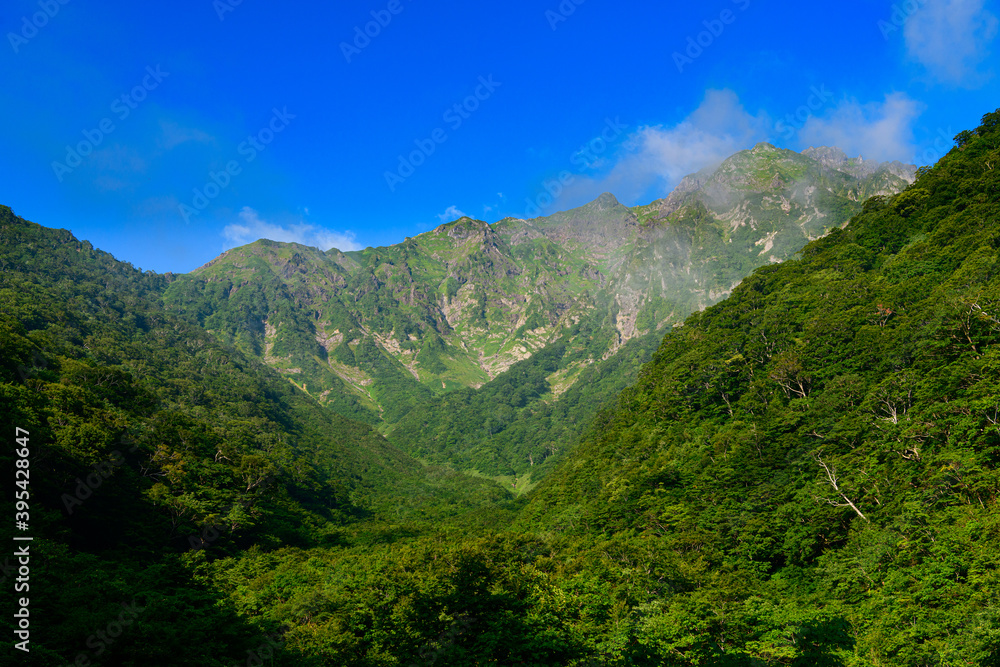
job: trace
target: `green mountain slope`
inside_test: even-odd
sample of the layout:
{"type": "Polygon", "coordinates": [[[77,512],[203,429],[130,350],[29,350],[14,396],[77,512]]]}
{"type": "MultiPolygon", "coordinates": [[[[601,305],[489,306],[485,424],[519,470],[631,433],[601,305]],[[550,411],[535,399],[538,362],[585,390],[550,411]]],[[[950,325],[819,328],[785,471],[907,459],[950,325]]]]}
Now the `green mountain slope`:
{"type": "MultiPolygon", "coordinates": [[[[191,324],[220,312],[193,298],[181,320],[162,310],[161,294],[198,296],[199,290],[170,291],[175,277],[141,274],[63,233],[28,224],[0,208],[0,417],[30,432],[31,491],[33,645],[23,664],[267,664],[364,667],[419,664],[616,666],[771,665],[964,665],[986,667],[1000,663],[998,538],[1000,277],[1000,109],[899,195],[872,197],[849,225],[807,245],[795,259],[759,269],[724,300],[672,329],[631,387],[583,433],[582,443],[526,499],[512,504],[472,478],[421,467],[365,426],[325,410],[275,370],[191,324]],[[111,643],[96,638],[125,611],[128,621],[111,643]]],[[[581,351],[584,328],[571,332],[475,392],[459,389],[432,400],[456,400],[442,415],[483,414],[484,404],[531,386],[541,405],[551,400],[552,368],[581,351]]],[[[703,238],[732,238],[747,226],[720,226],[717,201],[694,188],[690,205],[635,213],[639,229],[662,233],[689,215],[703,216],[703,238]]],[[[628,375],[596,361],[555,401],[628,375]]],[[[262,342],[263,357],[286,351],[251,319],[231,336],[241,348],[262,342]]],[[[605,361],[632,367],[646,349],[635,336],[605,361]]],[[[632,250],[606,260],[626,271],[632,250]]],[[[543,426],[526,412],[509,422],[543,426]]],[[[380,351],[386,369],[401,361],[380,351]]],[[[13,468],[13,447],[0,456],[13,468]]],[[[10,585],[1,596],[15,609],[10,585]]]]}
{"type": "MultiPolygon", "coordinates": [[[[1000,657],[997,557],[1000,444],[997,429],[996,314],[1000,299],[997,159],[1000,155],[999,110],[973,135],[959,135],[960,145],[900,196],[872,198],[847,228],[807,245],[799,259],[760,269],[725,300],[674,329],[615,408],[599,415],[580,447],[535,489],[511,525],[501,513],[489,531],[457,522],[374,548],[287,550],[216,560],[200,572],[250,620],[284,623],[289,650],[333,665],[494,664],[651,666],[737,665],[994,666],[1000,657]]],[[[531,366],[510,369],[537,385],[531,366]]]]}
{"type": "MultiPolygon", "coordinates": [[[[185,564],[208,553],[220,556],[246,549],[345,543],[383,521],[403,525],[495,506],[506,497],[502,490],[443,469],[425,467],[395,448],[369,427],[324,409],[261,362],[220,343],[207,333],[163,311],[158,298],[173,277],[140,272],[62,231],[42,228],[0,206],[0,419],[8,430],[9,443],[0,456],[8,470],[15,470],[15,449],[27,453],[29,475],[20,487],[31,538],[32,568],[31,612],[44,620],[32,635],[38,649],[27,664],[64,664],[87,650],[88,635],[109,623],[105,617],[134,599],[146,609],[133,631],[144,640],[119,644],[101,660],[122,664],[141,659],[174,665],[176,618],[188,618],[180,631],[208,651],[205,665],[243,659],[262,630],[239,623],[232,610],[213,606],[212,595],[193,579],[185,564]],[[74,582],[80,571],[92,579],[74,582]]],[[[4,601],[14,608],[12,585],[4,587],[4,601]]],[[[3,505],[14,517],[14,498],[8,493],[3,505]]]]}
{"type": "Polygon", "coordinates": [[[584,207],[533,220],[505,219],[493,225],[465,218],[393,246],[348,253],[263,241],[230,251],[170,285],[165,300],[173,308],[281,371],[340,413],[357,416],[366,409],[390,410],[383,418],[395,423],[400,395],[420,391],[412,382],[406,392],[392,386],[415,380],[434,392],[479,386],[567,334],[580,323],[594,325],[584,340],[591,361],[607,357],[626,341],[683,320],[689,313],[716,301],[755,266],[789,258],[803,243],[845,223],[868,195],[902,190],[910,171],[883,166],[872,173],[852,175],[807,156],[764,144],[731,157],[694,185],[687,181],[668,199],[632,211],[608,193],[584,207]]]}
{"type": "Polygon", "coordinates": [[[760,664],[959,665],[995,664],[1000,652],[997,541],[1000,537],[1000,428],[1000,223],[1000,137],[997,111],[934,168],[922,171],[913,187],[893,198],[872,198],[851,225],[805,247],[799,259],[756,271],[726,301],[692,317],[665,339],[654,359],[569,460],[541,484],[517,522],[523,530],[573,534],[617,568],[615,601],[630,608],[626,632],[631,646],[616,664],[760,664]]]}
{"type": "Polygon", "coordinates": [[[340,414],[378,425],[403,450],[431,461],[514,481],[537,479],[556,462],[554,454],[571,450],[569,442],[588,418],[632,381],[666,329],[723,297],[755,267],[789,258],[805,243],[845,223],[869,195],[900,191],[912,177],[911,167],[851,162],[831,148],[797,154],[762,143],[688,179],[667,199],[630,210],[607,193],[586,206],[535,220],[505,219],[493,225],[465,218],[393,246],[343,254],[266,241],[231,250],[191,275],[178,278],[164,292],[167,307],[278,370],[301,389],[340,414]],[[623,348],[637,364],[609,360],[623,348]],[[529,376],[533,379],[514,391],[506,389],[529,376]],[[608,381],[594,385],[590,379],[609,375],[608,381]],[[581,381],[589,383],[566,396],[581,381]]]}

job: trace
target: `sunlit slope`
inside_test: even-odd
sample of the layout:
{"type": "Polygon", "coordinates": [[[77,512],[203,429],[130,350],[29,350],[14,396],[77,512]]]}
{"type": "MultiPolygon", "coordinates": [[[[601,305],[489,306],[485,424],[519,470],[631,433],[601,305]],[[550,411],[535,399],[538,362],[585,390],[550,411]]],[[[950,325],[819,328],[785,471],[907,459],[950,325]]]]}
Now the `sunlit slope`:
{"type": "Polygon", "coordinates": [[[394,424],[434,395],[466,387],[477,388],[555,343],[582,346],[585,352],[560,363],[554,383],[569,387],[585,366],[613,355],[628,341],[666,328],[723,297],[756,266],[789,258],[805,243],[845,223],[871,193],[899,191],[912,177],[912,170],[901,165],[866,164],[865,170],[829,151],[812,157],[762,144],[689,178],[668,198],[643,207],[627,208],[608,193],[580,208],[532,220],[505,219],[493,225],[466,217],[389,247],[345,253],[265,241],[234,249],[171,285],[164,296],[170,308],[272,366],[313,397],[341,414],[373,423],[394,424]]]}
{"type": "Polygon", "coordinates": [[[1000,640],[996,633],[1000,524],[1000,347],[1000,112],[994,112],[975,132],[959,135],[958,146],[897,197],[871,199],[850,225],[806,246],[798,259],[757,270],[723,302],[693,316],[670,336],[611,412],[598,421],[579,449],[540,484],[518,523],[523,530],[605,539],[631,568],[628,604],[636,605],[633,623],[649,632],[644,645],[680,652],[679,664],[702,664],[732,654],[769,661],[812,655],[819,664],[995,664],[1000,640]]]}

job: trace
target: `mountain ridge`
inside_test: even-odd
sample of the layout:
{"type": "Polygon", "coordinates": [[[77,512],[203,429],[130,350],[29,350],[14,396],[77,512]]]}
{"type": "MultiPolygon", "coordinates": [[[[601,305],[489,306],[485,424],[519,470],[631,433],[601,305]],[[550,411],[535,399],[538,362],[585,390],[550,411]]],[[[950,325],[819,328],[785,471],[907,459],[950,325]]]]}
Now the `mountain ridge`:
{"type": "Polygon", "coordinates": [[[383,410],[388,393],[370,389],[387,383],[408,384],[407,377],[435,392],[482,385],[552,343],[583,320],[593,320],[601,334],[590,358],[606,359],[629,340],[682,321],[686,315],[723,297],[753,266],[790,257],[800,244],[846,222],[866,195],[901,189],[907,181],[881,165],[862,178],[855,178],[804,155],[762,144],[684,179],[669,197],[646,206],[626,207],[609,192],[580,207],[534,219],[505,218],[492,224],[464,216],[394,245],[347,252],[259,242],[228,251],[183,278],[168,291],[168,301],[182,313],[190,301],[207,301],[197,283],[233,282],[220,303],[202,305],[218,314],[234,306],[227,301],[258,278],[285,284],[270,296],[313,312],[310,326],[298,317],[273,313],[278,303],[258,304],[248,323],[249,311],[223,327],[208,326],[257,354],[288,348],[278,339],[298,338],[293,354],[265,354],[278,370],[305,380],[306,389],[322,400],[335,394],[352,394],[372,414],[383,410]],[[702,276],[696,272],[728,255],[729,268],[702,276]],[[359,364],[356,352],[367,339],[379,352],[359,364]],[[379,379],[365,365],[386,356],[379,379]],[[285,333],[287,326],[306,327],[301,331],[285,333]],[[799,231],[787,222],[798,215],[799,231]],[[795,177],[810,184],[797,190],[795,177]]]}
{"type": "Polygon", "coordinates": [[[541,434],[580,430],[570,415],[613,400],[613,393],[634,381],[638,363],[648,359],[660,338],[689,315],[722,299],[755,267],[791,258],[807,242],[847,223],[870,195],[903,189],[909,182],[882,165],[859,178],[795,152],[760,143],[684,180],[666,200],[628,208],[609,192],[580,207],[529,220],[506,218],[492,224],[465,216],[391,246],[346,252],[262,241],[231,250],[190,275],[180,277],[164,291],[167,308],[267,363],[303,392],[339,414],[376,426],[409,454],[443,465],[456,465],[526,489],[573,447],[551,448],[541,434]],[[473,398],[440,401],[440,397],[464,389],[493,396],[493,406],[473,398]],[[529,379],[530,392],[501,393],[510,375],[529,379]],[[421,427],[432,405],[450,416],[421,427]],[[470,438],[458,425],[490,424],[470,438]],[[570,392],[576,382],[603,378],[592,387],[570,392]],[[628,347],[628,364],[612,359],[628,347]]]}
{"type": "MultiPolygon", "coordinates": [[[[591,357],[608,343],[610,321],[584,320],[477,391],[466,386],[439,393],[407,412],[391,437],[411,440],[427,454],[478,465],[508,453],[551,471],[518,502],[489,482],[442,467],[424,467],[369,427],[327,411],[307,396],[305,371],[280,374],[259,357],[304,359],[296,333],[321,333],[311,299],[343,282],[368,308],[400,272],[440,269],[442,258],[508,286],[478,248],[477,235],[522,271],[517,246],[601,268],[541,237],[513,245],[467,220],[451,228],[472,244],[462,248],[445,230],[405,247],[360,251],[353,271],[316,249],[262,242],[209,269],[208,300],[181,303],[188,317],[223,328],[213,335],[164,307],[199,292],[169,290],[187,278],[140,272],[62,231],[43,229],[0,208],[0,414],[25,435],[0,458],[31,460],[31,554],[42,584],[32,591],[32,664],[64,664],[129,604],[140,612],[101,658],[112,664],[187,664],[193,659],[212,667],[244,661],[294,665],[501,664],[652,666],[745,665],[954,665],[990,667],[999,663],[1000,398],[1000,109],[897,195],[869,197],[848,224],[809,242],[784,262],[759,265],[722,302],[691,314],[661,338],[656,330],[628,341],[603,363],[591,357]],[[551,401],[551,373],[565,373],[567,361],[591,360],[564,394],[551,401]],[[256,354],[217,339],[232,332],[256,354]],[[238,319],[216,317],[224,296],[238,319]],[[539,461],[545,447],[573,451],[539,461]]],[[[717,273],[700,272],[687,287],[703,289],[746,269],[723,260],[770,255],[819,224],[793,195],[804,188],[785,156],[765,148],[740,159],[781,160],[770,172],[744,171],[709,194],[696,192],[668,221],[638,210],[640,240],[610,279],[640,292],[651,259],[661,284],[688,257],[713,257],[717,273]],[[774,185],[730,200],[745,183],[774,185]]],[[[335,352],[389,381],[397,367],[376,343],[374,310],[366,339],[335,352]]],[[[424,330],[417,353],[444,365],[449,342],[424,330]]]]}

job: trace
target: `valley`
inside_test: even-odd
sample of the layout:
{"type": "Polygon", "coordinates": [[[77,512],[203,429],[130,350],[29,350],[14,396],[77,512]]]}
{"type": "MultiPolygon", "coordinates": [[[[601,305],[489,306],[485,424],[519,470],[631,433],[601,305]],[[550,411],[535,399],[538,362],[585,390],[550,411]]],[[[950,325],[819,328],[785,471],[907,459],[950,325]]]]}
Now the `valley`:
{"type": "Polygon", "coordinates": [[[532,220],[504,219],[492,224],[464,217],[394,246],[344,253],[265,241],[234,249],[169,285],[163,300],[172,311],[263,361],[320,402],[341,415],[375,425],[403,450],[437,463],[492,475],[527,475],[536,482],[559,458],[536,470],[553,455],[570,451],[547,426],[548,441],[527,442],[525,433],[550,415],[565,393],[586,377],[615,375],[605,391],[587,392],[587,405],[602,406],[633,381],[666,332],[695,312],[721,300],[755,268],[791,258],[804,244],[846,224],[868,197],[897,193],[913,181],[916,166],[851,159],[835,148],[810,149],[800,154],[762,143],[685,179],[669,197],[644,206],[625,207],[609,192],[583,207],[532,220]],[[466,390],[478,390],[512,373],[533,377],[505,395],[486,387],[494,403],[453,415],[446,406],[469,401],[466,390]],[[452,427],[431,427],[424,416],[443,414],[452,427]],[[631,342],[626,354],[635,364],[611,360],[631,342]]]}
{"type": "Polygon", "coordinates": [[[667,198],[630,208],[608,193],[580,208],[533,220],[456,220],[394,246],[343,252],[263,240],[233,249],[187,276],[141,271],[67,232],[31,222],[0,206],[0,419],[31,433],[32,649],[24,664],[49,666],[100,657],[106,664],[227,666],[258,661],[295,667],[412,665],[962,665],[988,667],[1000,657],[998,563],[1000,468],[1000,357],[999,111],[986,114],[933,168],[850,160],[834,148],[792,152],[761,143],[687,179],[667,198]],[[120,615],[123,604],[131,615],[120,640],[86,652],[88,637],[120,615]],[[100,485],[79,486],[98,470],[100,485]]]}

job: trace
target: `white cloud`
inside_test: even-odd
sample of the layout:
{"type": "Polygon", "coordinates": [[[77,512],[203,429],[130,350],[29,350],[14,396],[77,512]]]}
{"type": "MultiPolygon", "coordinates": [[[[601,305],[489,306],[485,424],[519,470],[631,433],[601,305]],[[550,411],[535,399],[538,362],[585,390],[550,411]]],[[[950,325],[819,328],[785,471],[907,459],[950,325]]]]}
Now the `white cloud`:
{"type": "Polygon", "coordinates": [[[225,239],[224,250],[250,243],[262,238],[281,242],[293,242],[312,247],[317,247],[324,251],[334,248],[342,251],[359,250],[363,248],[355,241],[355,234],[349,231],[337,232],[306,223],[293,224],[286,227],[264,221],[255,210],[249,207],[244,207],[239,214],[240,222],[226,226],[222,233],[225,239]]]}
{"type": "Polygon", "coordinates": [[[172,149],[178,145],[192,141],[200,143],[211,143],[215,141],[214,137],[198,129],[184,127],[173,121],[165,120],[161,119],[159,124],[162,132],[162,136],[159,140],[160,145],[167,150],[172,149]]]}
{"type": "Polygon", "coordinates": [[[843,101],[826,116],[809,118],[798,133],[799,141],[805,146],[834,146],[843,150],[850,156],[863,156],[867,159],[907,161],[916,149],[913,133],[913,124],[923,111],[926,106],[902,93],[886,94],[884,102],[861,104],[853,100],[843,101]]]}
{"type": "Polygon", "coordinates": [[[989,47],[998,33],[998,18],[984,7],[984,0],[920,0],[918,7],[907,19],[903,30],[909,56],[924,66],[932,76],[942,82],[971,88],[981,86],[992,73],[980,71],[979,67],[990,55],[989,47]]]}
{"type": "Polygon", "coordinates": [[[454,205],[450,205],[444,212],[437,215],[441,223],[447,223],[466,216],[467,215],[454,205]]]}
{"type": "Polygon", "coordinates": [[[572,181],[549,210],[557,210],[595,198],[603,192],[611,192],[626,202],[645,196],[666,196],[684,176],[722,161],[737,151],[752,147],[757,142],[767,140],[772,123],[767,113],[762,111],[755,115],[746,111],[735,92],[726,90],[708,90],[702,104],[683,121],[673,126],[644,126],[625,138],[622,145],[636,149],[632,152],[616,156],[614,164],[604,176],[574,176],[572,181]]]}
{"type": "Polygon", "coordinates": [[[686,175],[723,160],[736,152],[768,138],[771,122],[765,111],[753,116],[745,110],[736,94],[730,90],[709,90],[702,104],[685,120],[673,128],[653,127],[641,129],[638,138],[640,145],[639,160],[650,164],[658,175],[671,182],[677,182],[686,175]]]}

